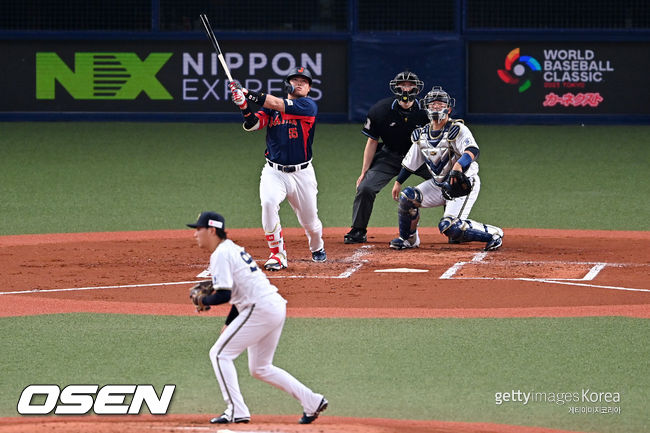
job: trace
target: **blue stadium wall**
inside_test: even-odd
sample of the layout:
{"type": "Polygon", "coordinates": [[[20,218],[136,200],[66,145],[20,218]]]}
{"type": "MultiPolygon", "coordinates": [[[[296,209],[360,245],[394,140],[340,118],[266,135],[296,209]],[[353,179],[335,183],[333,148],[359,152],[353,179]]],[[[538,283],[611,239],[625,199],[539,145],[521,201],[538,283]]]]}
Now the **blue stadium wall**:
{"type": "MultiPolygon", "coordinates": [[[[464,29],[459,17],[451,32],[397,32],[269,33],[264,35],[229,32],[217,33],[234,77],[250,88],[278,94],[282,93],[282,76],[293,66],[303,64],[312,70],[315,79],[312,96],[319,102],[321,122],[362,122],[370,106],[379,99],[390,95],[388,83],[398,72],[407,69],[417,73],[425,83],[425,90],[440,84],[456,99],[456,116],[475,122],[506,123],[650,123],[650,88],[647,77],[650,66],[650,31],[485,31],[464,29]]],[[[0,120],[85,120],[234,121],[241,117],[229,101],[225,75],[207,39],[199,32],[0,32],[1,80],[0,120]]]]}

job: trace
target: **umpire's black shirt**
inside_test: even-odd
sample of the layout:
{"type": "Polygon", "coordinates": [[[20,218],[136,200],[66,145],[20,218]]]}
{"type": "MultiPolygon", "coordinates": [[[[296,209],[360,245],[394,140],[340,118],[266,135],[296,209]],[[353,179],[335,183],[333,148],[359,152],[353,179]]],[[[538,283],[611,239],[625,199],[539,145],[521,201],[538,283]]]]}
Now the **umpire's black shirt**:
{"type": "Polygon", "coordinates": [[[411,146],[411,135],[415,128],[425,126],[429,121],[425,110],[420,108],[420,101],[416,100],[412,106],[406,110],[402,108],[394,97],[389,97],[379,101],[369,109],[367,118],[362,131],[365,135],[379,142],[382,142],[385,149],[403,156],[405,156],[411,146]]]}

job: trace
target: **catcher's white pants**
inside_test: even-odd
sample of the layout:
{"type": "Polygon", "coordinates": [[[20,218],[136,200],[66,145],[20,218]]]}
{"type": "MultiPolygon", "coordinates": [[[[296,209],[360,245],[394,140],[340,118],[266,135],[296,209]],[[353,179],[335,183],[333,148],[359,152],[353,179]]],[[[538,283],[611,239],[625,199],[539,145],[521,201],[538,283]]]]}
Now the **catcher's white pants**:
{"type": "Polygon", "coordinates": [[[271,364],[281,335],[286,316],[286,302],[277,292],[264,297],[259,302],[243,309],[236,318],[223,332],[210,350],[210,358],[222,392],[227,408],[224,412],[229,419],[250,417],[250,412],[245,403],[239,387],[237,373],[233,362],[244,350],[248,349],[249,370],[252,376],[270,384],[290,394],[302,404],[305,413],[315,413],[323,396],[312,391],[287,372],[271,364]]]}
{"type": "MultiPolygon", "coordinates": [[[[271,167],[266,163],[262,171],[260,181],[260,198],[262,209],[262,226],[267,236],[274,234],[277,242],[281,227],[279,213],[280,205],[286,198],[294,211],[300,224],[304,229],[308,239],[310,252],[318,251],[324,247],[322,236],[322,223],[318,217],[317,202],[318,188],[314,169],[312,164],[304,169],[290,173],[283,172],[271,167]]],[[[280,243],[280,251],[284,250],[283,243],[280,243]]]]}
{"type": "Polygon", "coordinates": [[[469,177],[474,185],[469,195],[463,197],[459,197],[450,201],[446,201],[442,194],[442,190],[430,179],[421,183],[416,187],[422,194],[422,199],[421,208],[427,208],[445,206],[444,217],[461,218],[459,219],[466,220],[479,195],[481,184],[479,176],[477,174],[469,177]]]}

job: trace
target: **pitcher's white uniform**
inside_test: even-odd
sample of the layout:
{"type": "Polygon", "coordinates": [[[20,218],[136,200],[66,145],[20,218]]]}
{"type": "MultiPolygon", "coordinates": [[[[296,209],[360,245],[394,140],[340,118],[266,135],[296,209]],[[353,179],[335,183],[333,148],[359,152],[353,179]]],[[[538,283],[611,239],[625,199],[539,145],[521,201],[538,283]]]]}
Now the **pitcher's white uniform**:
{"type": "Polygon", "coordinates": [[[229,239],[224,239],[211,255],[209,268],[214,288],[231,290],[230,303],[236,307],[239,314],[225,329],[211,349],[210,358],[228,409],[223,414],[230,419],[250,418],[250,412],[244,401],[239,387],[236,369],[233,362],[244,350],[248,349],[249,370],[252,376],[268,383],[290,394],[302,404],[305,413],[315,413],[324,397],[312,391],[287,372],[273,365],[272,361],[281,335],[286,315],[286,301],[246,251],[229,239]]]}

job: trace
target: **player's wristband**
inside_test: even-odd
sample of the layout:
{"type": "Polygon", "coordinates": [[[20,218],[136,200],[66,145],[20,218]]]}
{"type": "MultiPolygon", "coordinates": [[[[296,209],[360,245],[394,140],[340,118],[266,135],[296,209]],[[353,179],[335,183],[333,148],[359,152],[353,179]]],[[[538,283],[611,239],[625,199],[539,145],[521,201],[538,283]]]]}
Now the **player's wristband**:
{"type": "Polygon", "coordinates": [[[246,119],[253,115],[253,113],[251,109],[247,106],[243,109],[241,109],[241,112],[244,118],[245,119],[246,119]]]}
{"type": "Polygon", "coordinates": [[[403,167],[402,168],[396,179],[397,182],[401,184],[402,184],[410,177],[411,173],[410,171],[403,167]]]}
{"type": "Polygon", "coordinates": [[[246,130],[250,130],[259,120],[250,109],[249,107],[248,107],[241,111],[244,118],[244,127],[246,130]]]}
{"type": "Polygon", "coordinates": [[[461,165],[463,173],[464,172],[465,172],[472,162],[473,160],[469,154],[465,153],[464,152],[462,156],[461,157],[457,162],[461,165]]]}
{"type": "Polygon", "coordinates": [[[260,93],[254,91],[248,90],[246,94],[245,95],[248,100],[261,106],[263,106],[267,96],[264,92],[258,92],[260,93]]]}

